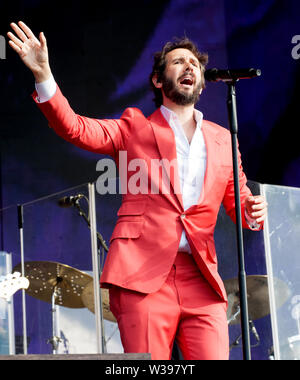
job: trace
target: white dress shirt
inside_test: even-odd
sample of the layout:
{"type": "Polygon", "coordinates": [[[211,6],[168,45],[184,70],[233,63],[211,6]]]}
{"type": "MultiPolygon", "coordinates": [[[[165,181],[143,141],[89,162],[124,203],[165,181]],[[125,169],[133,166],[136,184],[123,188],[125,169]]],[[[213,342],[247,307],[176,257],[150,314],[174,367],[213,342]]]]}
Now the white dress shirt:
{"type": "MultiPolygon", "coordinates": [[[[202,191],[206,169],[207,153],[204,139],[202,131],[202,126],[203,114],[199,111],[195,109],[194,112],[194,118],[196,122],[196,128],[190,144],[189,143],[181,124],[177,116],[174,112],[162,105],[160,109],[164,117],[174,132],[176,146],[178,170],[179,172],[180,186],[183,202],[184,210],[185,210],[198,203],[202,191]]],[[[182,251],[191,252],[186,236],[185,232],[183,230],[179,246],[179,250],[182,251]]]]}

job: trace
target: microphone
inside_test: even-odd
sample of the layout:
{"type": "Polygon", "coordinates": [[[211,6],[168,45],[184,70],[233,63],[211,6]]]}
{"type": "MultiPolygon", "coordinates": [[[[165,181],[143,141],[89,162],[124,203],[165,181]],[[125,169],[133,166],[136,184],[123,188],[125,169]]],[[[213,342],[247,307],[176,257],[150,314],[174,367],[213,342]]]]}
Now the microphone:
{"type": "Polygon", "coordinates": [[[259,341],[260,343],[260,338],[254,324],[252,320],[249,320],[250,329],[251,331],[254,335],[258,343],[259,341]]]}
{"type": "Polygon", "coordinates": [[[209,81],[213,82],[224,81],[237,81],[240,79],[250,79],[261,75],[261,70],[252,68],[240,69],[221,69],[213,68],[205,71],[204,75],[206,80],[209,81]]]}
{"type": "Polygon", "coordinates": [[[78,194],[74,196],[66,196],[58,200],[58,205],[61,207],[69,207],[74,206],[77,201],[84,197],[84,195],[82,194],[78,194]]]}

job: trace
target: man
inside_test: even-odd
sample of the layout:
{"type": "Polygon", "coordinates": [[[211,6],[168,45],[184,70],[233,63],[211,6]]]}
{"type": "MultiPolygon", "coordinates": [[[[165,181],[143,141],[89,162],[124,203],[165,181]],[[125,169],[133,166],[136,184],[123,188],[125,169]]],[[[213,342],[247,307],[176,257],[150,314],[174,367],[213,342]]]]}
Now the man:
{"type": "MultiPolygon", "coordinates": [[[[129,184],[134,174],[127,169],[123,201],[118,213],[118,220],[110,240],[110,247],[101,278],[101,285],[110,288],[110,306],[117,319],[125,352],[150,352],[153,359],[170,359],[173,344],[175,339],[185,359],[228,359],[228,329],[226,317],[227,298],[223,283],[217,271],[217,262],[213,234],[219,208],[222,201],[228,214],[235,220],[235,210],[230,135],[227,130],[213,123],[203,120],[202,113],[193,108],[204,87],[204,72],[207,56],[200,53],[194,44],[187,39],[166,44],[161,52],[156,55],[151,80],[158,109],[147,119],[139,109],[127,108],[119,120],[97,120],[75,114],[57,86],[51,73],[45,36],[41,33],[38,40],[24,23],[10,24],[16,35],[9,31],[10,45],[34,74],[37,90],[33,97],[55,131],[66,140],[82,148],[113,156],[121,169],[119,152],[126,152],[128,161],[142,158],[145,165],[145,184],[147,191],[137,193],[130,191],[129,184]],[[163,163],[163,171],[157,171],[153,162],[163,163]]],[[[240,162],[240,185],[243,226],[258,229],[265,218],[267,206],[263,197],[252,195],[246,185],[246,178],[240,162]]]]}

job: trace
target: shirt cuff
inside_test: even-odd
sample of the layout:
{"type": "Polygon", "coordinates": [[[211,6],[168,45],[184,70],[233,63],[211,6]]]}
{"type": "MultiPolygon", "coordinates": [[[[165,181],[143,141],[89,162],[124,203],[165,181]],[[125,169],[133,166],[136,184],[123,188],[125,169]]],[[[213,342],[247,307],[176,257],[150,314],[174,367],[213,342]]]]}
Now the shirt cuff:
{"type": "Polygon", "coordinates": [[[249,215],[246,208],[245,209],[245,218],[247,223],[251,230],[257,231],[260,230],[261,224],[259,223],[257,223],[257,221],[249,216],[249,215]]]}
{"type": "Polygon", "coordinates": [[[46,102],[52,98],[56,91],[56,83],[53,76],[51,74],[50,78],[43,82],[39,83],[35,83],[35,87],[38,95],[36,99],[38,103],[42,103],[46,102]]]}

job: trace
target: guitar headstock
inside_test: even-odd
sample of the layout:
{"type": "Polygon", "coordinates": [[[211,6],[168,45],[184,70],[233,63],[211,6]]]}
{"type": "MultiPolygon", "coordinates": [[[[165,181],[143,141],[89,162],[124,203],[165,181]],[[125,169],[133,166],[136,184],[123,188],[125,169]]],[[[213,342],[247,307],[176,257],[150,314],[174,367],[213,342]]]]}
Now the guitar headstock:
{"type": "Polygon", "coordinates": [[[9,274],[4,277],[4,278],[0,280],[0,298],[3,298],[7,300],[20,289],[27,289],[29,286],[29,280],[26,278],[21,276],[21,273],[17,272],[12,273],[14,274],[9,274]]]}

